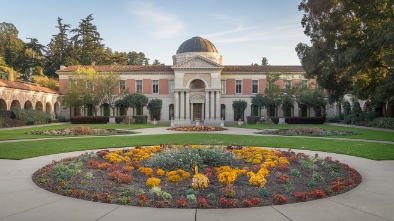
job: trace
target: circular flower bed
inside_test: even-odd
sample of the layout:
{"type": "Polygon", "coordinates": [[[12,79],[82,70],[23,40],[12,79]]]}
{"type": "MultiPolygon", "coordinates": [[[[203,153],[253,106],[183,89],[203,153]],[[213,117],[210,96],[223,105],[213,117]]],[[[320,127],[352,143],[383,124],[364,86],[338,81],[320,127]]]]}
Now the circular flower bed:
{"type": "Polygon", "coordinates": [[[77,126],[79,127],[60,129],[62,130],[51,130],[37,131],[27,132],[27,134],[44,135],[50,135],[65,136],[86,135],[104,135],[125,134],[133,134],[134,132],[127,130],[121,130],[101,129],[92,129],[89,127],[77,126]]]}
{"type": "Polygon", "coordinates": [[[282,135],[303,135],[322,136],[340,136],[355,135],[358,133],[352,132],[337,131],[331,130],[325,130],[321,128],[295,128],[293,129],[264,129],[260,132],[256,132],[259,134],[263,134],[282,135]]]}
{"type": "Polygon", "coordinates": [[[227,130],[227,129],[222,127],[206,126],[177,126],[179,127],[175,127],[167,128],[167,130],[182,131],[218,131],[227,130]]]}
{"type": "Polygon", "coordinates": [[[76,157],[66,158],[58,162],[53,162],[37,171],[33,176],[34,182],[39,186],[50,191],[63,195],[93,201],[138,206],[162,207],[171,208],[225,208],[248,207],[292,203],[323,198],[346,192],[355,187],[362,181],[359,173],[345,164],[333,160],[329,157],[321,158],[317,155],[309,156],[302,153],[296,153],[290,150],[286,151],[253,147],[188,145],[184,146],[172,146],[162,145],[158,146],[110,151],[102,150],[95,153],[86,153],[76,157]]]}

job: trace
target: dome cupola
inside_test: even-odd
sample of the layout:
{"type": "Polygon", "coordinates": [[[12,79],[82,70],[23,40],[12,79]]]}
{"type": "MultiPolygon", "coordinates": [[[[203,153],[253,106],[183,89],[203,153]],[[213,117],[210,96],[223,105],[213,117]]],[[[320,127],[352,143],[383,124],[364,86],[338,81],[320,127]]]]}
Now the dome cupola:
{"type": "Polygon", "coordinates": [[[176,53],[195,52],[209,52],[218,53],[218,52],[215,46],[208,40],[201,37],[196,36],[185,41],[180,45],[176,53]]]}

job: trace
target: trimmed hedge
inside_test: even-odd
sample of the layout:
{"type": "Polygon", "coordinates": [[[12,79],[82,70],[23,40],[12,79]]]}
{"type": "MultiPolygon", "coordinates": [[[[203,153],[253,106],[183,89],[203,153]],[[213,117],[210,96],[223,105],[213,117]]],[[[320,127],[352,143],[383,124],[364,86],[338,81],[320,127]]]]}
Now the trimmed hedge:
{"type": "Polygon", "coordinates": [[[247,120],[247,124],[256,124],[256,121],[257,123],[260,119],[260,116],[247,116],[246,118],[247,120]]]}
{"type": "Polygon", "coordinates": [[[116,124],[119,124],[123,122],[123,120],[127,117],[125,116],[115,116],[115,120],[116,124]]]}
{"type": "Polygon", "coordinates": [[[70,122],[73,124],[107,124],[109,121],[109,117],[107,116],[75,116],[70,118],[70,122]]]}
{"type": "Polygon", "coordinates": [[[0,127],[15,127],[24,126],[27,124],[24,121],[15,119],[12,119],[8,117],[0,117],[0,127]]]}
{"type": "Polygon", "coordinates": [[[322,124],[326,121],[326,117],[286,117],[285,120],[286,123],[291,124],[322,124]]]}
{"type": "MultiPolygon", "coordinates": [[[[290,124],[322,124],[326,121],[326,117],[285,117],[285,123],[290,124]]],[[[277,118],[271,118],[274,124],[278,124],[279,122],[279,118],[275,117],[277,118]]]]}
{"type": "Polygon", "coordinates": [[[136,115],[131,117],[135,119],[135,122],[133,123],[138,124],[147,124],[147,122],[148,116],[144,115],[136,115]]]}

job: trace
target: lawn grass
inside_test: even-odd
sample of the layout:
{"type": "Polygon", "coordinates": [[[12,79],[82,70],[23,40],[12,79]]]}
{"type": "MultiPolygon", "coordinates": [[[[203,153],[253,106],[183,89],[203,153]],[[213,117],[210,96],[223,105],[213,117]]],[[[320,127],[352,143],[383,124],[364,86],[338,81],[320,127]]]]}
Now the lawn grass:
{"type": "Polygon", "coordinates": [[[301,138],[291,137],[269,136],[231,135],[212,133],[180,133],[178,134],[156,135],[109,136],[105,137],[90,137],[49,140],[24,141],[5,143],[1,143],[0,148],[0,158],[5,159],[22,159],[40,156],[67,152],[108,148],[118,148],[135,146],[140,145],[153,145],[174,143],[181,144],[209,144],[234,145],[271,147],[312,150],[319,151],[350,155],[375,160],[394,160],[394,145],[390,144],[376,143],[356,141],[329,140],[314,138],[301,138]]]}
{"type": "Polygon", "coordinates": [[[381,131],[366,129],[354,128],[338,126],[319,124],[318,125],[314,124],[307,124],[303,125],[297,124],[270,124],[272,125],[264,124],[246,124],[237,127],[253,129],[290,129],[303,127],[310,128],[321,128],[327,130],[344,131],[349,132],[353,132],[358,133],[357,135],[341,136],[328,136],[332,138],[337,137],[355,139],[379,140],[390,141],[394,141],[394,131],[392,132],[381,131]]]}
{"type": "Polygon", "coordinates": [[[0,141],[9,140],[31,139],[40,138],[46,138],[51,137],[49,138],[57,137],[52,135],[42,135],[26,134],[27,132],[36,131],[53,130],[57,130],[81,126],[85,127],[89,127],[93,129],[122,129],[126,128],[133,129],[139,129],[155,127],[159,127],[158,125],[146,124],[130,124],[132,125],[124,124],[64,124],[60,125],[46,125],[30,128],[16,128],[12,130],[0,130],[0,141]]]}

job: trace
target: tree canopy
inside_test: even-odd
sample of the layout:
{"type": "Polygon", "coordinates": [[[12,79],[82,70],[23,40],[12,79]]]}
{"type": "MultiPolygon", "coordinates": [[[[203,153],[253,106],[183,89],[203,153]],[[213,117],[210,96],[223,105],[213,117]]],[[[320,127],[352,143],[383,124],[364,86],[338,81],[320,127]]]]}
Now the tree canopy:
{"type": "Polygon", "coordinates": [[[62,18],[58,17],[56,27],[57,33],[53,35],[49,45],[42,45],[37,38],[31,37],[26,43],[18,37],[19,32],[13,24],[4,22],[0,23],[0,57],[3,57],[5,62],[8,67],[12,68],[27,80],[31,80],[32,75],[45,75],[51,77],[57,77],[56,71],[59,70],[61,65],[67,66],[74,65],[90,65],[94,64],[99,65],[164,65],[159,60],[155,59],[152,64],[149,64],[150,59],[142,52],[130,51],[132,52],[124,52],[112,51],[112,49],[104,45],[104,40],[101,36],[98,28],[94,23],[94,16],[91,14],[81,20],[76,28],[71,28],[71,24],[64,23],[62,18]]]}
{"type": "Polygon", "coordinates": [[[305,70],[307,78],[316,78],[319,85],[328,90],[330,101],[340,101],[345,93],[351,93],[362,99],[369,99],[373,102],[378,103],[387,102],[393,98],[394,90],[394,21],[393,17],[394,11],[394,1],[390,0],[329,0],[325,1],[315,0],[302,0],[299,6],[299,10],[305,13],[301,22],[305,33],[311,39],[311,46],[300,42],[296,48],[297,53],[305,70]]]}

